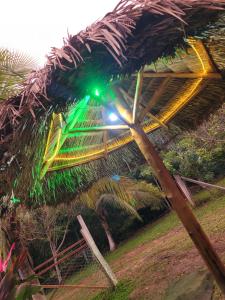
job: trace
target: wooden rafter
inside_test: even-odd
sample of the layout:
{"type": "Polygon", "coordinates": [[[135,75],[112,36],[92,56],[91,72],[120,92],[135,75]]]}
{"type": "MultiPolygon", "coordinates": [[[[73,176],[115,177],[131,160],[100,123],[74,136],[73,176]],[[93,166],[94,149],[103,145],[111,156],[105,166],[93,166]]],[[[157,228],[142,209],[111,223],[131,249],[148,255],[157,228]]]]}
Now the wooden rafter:
{"type": "MultiPolygon", "coordinates": [[[[179,73],[175,72],[144,72],[143,74],[143,78],[185,78],[190,79],[203,78],[216,79],[220,79],[222,78],[221,74],[217,73],[204,73],[200,72],[196,73],[186,72],[188,73],[183,72],[179,73]]],[[[137,76],[136,74],[133,76],[137,76]]]]}
{"type": "Polygon", "coordinates": [[[107,157],[108,147],[107,149],[107,145],[108,135],[109,137],[108,131],[104,131],[103,134],[103,144],[105,152],[105,157],[107,157]]]}
{"type": "MultiPolygon", "coordinates": [[[[104,132],[103,130],[103,135],[102,140],[105,152],[105,158],[107,158],[107,154],[108,150],[107,146],[107,142],[109,135],[109,133],[106,129],[104,132]]],[[[102,107],[101,110],[102,120],[104,120],[104,107],[102,107]]]]}
{"type": "Polygon", "coordinates": [[[94,132],[99,131],[116,130],[124,130],[129,129],[129,126],[124,124],[125,125],[109,125],[99,126],[87,127],[75,128],[69,131],[67,134],[70,134],[82,132],[94,132]]]}
{"type": "Polygon", "coordinates": [[[126,102],[128,106],[133,105],[133,99],[123,88],[119,88],[119,90],[123,96],[123,97],[126,102]]]}
{"type": "Polygon", "coordinates": [[[140,97],[142,90],[143,79],[143,75],[142,71],[140,71],[137,76],[136,91],[135,89],[134,103],[133,107],[132,120],[135,125],[137,118],[137,111],[138,103],[140,99],[140,97]]]}
{"type": "Polygon", "coordinates": [[[147,116],[151,119],[152,119],[158,123],[158,124],[167,129],[168,129],[168,126],[164,124],[161,120],[149,112],[148,111],[147,116]]]}
{"type": "Polygon", "coordinates": [[[141,112],[138,119],[141,123],[142,121],[146,115],[155,105],[163,93],[164,93],[165,89],[168,85],[170,78],[165,78],[159,87],[154,93],[150,100],[149,101],[147,105],[141,112]]]}

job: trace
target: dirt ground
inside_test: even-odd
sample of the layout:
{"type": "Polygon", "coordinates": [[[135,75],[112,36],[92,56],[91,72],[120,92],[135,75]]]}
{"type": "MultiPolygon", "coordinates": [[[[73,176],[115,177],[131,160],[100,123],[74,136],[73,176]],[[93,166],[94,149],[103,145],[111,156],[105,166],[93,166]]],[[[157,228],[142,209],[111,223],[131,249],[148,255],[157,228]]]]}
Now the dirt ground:
{"type": "MultiPolygon", "coordinates": [[[[206,269],[204,262],[193,245],[188,235],[182,226],[178,225],[166,234],[157,239],[142,244],[113,261],[110,264],[119,280],[123,280],[127,279],[134,282],[134,291],[130,294],[129,299],[134,300],[162,300],[166,289],[173,281],[178,279],[183,275],[199,269],[206,269]]],[[[225,211],[223,206],[219,209],[217,209],[216,214],[210,213],[201,218],[201,223],[208,233],[215,248],[222,259],[225,263],[225,211]]],[[[53,298],[55,300],[82,300],[91,299],[97,291],[77,290],[69,291],[53,298]]],[[[97,279],[96,273],[83,280],[80,284],[87,284],[100,283],[97,279]]],[[[213,300],[220,300],[224,299],[220,294],[219,290],[216,288],[214,294],[213,300]]]]}

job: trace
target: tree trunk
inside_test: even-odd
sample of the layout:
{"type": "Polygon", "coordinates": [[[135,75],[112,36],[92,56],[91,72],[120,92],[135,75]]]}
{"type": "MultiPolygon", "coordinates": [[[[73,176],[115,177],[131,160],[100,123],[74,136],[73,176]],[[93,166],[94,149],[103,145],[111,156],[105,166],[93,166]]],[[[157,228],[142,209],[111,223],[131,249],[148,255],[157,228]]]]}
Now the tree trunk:
{"type": "Polygon", "coordinates": [[[113,238],[107,221],[104,211],[104,209],[101,209],[101,213],[100,211],[97,212],[102,226],[105,232],[108,242],[110,251],[112,252],[113,251],[116,249],[116,244],[113,238]]]}
{"type": "Polygon", "coordinates": [[[50,241],[50,246],[52,253],[55,265],[55,268],[59,284],[61,284],[62,280],[62,277],[60,269],[58,264],[56,264],[58,261],[57,256],[56,246],[51,242],[50,241]]]}
{"type": "Polygon", "coordinates": [[[108,240],[109,246],[109,248],[111,252],[115,250],[116,248],[116,244],[109,229],[108,223],[104,221],[101,220],[102,227],[103,227],[108,240]]]}
{"type": "Polygon", "coordinates": [[[146,133],[137,125],[133,125],[131,129],[130,129],[133,137],[146,160],[153,169],[167,197],[171,203],[173,208],[176,212],[191,238],[194,243],[199,251],[202,257],[210,270],[214,276],[217,282],[224,294],[225,294],[225,268],[223,264],[211,244],[207,236],[203,230],[192,212],[190,208],[187,204],[187,200],[176,184],[174,180],[166,168],[158,154],[151,143],[146,133]]]}

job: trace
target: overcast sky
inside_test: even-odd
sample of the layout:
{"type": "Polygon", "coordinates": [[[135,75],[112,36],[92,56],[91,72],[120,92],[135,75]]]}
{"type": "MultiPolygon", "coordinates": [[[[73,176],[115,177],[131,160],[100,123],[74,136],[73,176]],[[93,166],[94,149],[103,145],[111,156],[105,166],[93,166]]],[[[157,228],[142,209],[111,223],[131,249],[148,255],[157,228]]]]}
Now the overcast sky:
{"type": "Polygon", "coordinates": [[[40,65],[43,65],[45,61],[45,55],[50,52],[51,46],[60,47],[63,45],[62,38],[67,36],[67,31],[71,34],[75,34],[88,26],[99,18],[103,17],[106,13],[110,11],[115,7],[119,0],[40,0],[36,1],[32,0],[2,0],[1,5],[0,30],[0,47],[6,47],[10,49],[20,50],[34,57],[40,65]]]}

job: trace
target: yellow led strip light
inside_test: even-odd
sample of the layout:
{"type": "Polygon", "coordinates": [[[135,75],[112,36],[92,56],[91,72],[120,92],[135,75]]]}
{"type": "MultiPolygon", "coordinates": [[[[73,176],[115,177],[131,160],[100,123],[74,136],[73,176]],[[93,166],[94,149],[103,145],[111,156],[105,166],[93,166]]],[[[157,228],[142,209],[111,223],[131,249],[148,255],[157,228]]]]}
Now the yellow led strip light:
{"type": "Polygon", "coordinates": [[[43,158],[44,162],[46,159],[49,148],[50,140],[53,130],[53,121],[55,117],[55,113],[53,111],[52,118],[50,124],[50,126],[47,139],[45,150],[43,158]]]}
{"type": "Polygon", "coordinates": [[[60,112],[58,115],[56,115],[53,113],[52,119],[51,121],[50,128],[47,140],[44,157],[44,161],[50,162],[48,161],[53,161],[55,157],[58,153],[60,145],[60,141],[62,134],[62,116],[60,112]],[[48,151],[50,148],[50,140],[52,136],[53,128],[53,124],[57,117],[59,118],[59,127],[57,131],[56,138],[56,145],[53,154],[49,157],[51,158],[46,158],[48,153],[48,151]]]}
{"type": "MultiPolygon", "coordinates": [[[[168,106],[166,111],[160,114],[158,118],[161,122],[166,123],[174,117],[178,111],[186,105],[199,90],[201,88],[201,84],[204,79],[203,78],[199,78],[194,80],[182,94],[179,99],[174,101],[168,106]]],[[[53,161],[68,161],[68,164],[62,164],[54,166],[48,169],[51,171],[56,170],[81,164],[93,160],[97,159],[104,156],[104,148],[98,150],[92,151],[87,151],[87,153],[79,156],[56,156],[53,161]]],[[[187,40],[189,44],[195,53],[201,65],[203,75],[214,71],[212,67],[211,62],[207,56],[203,44],[199,41],[191,38],[187,40]],[[202,57],[204,57],[206,62],[205,63],[202,57]]],[[[132,136],[131,135],[120,139],[107,145],[108,152],[111,152],[127,144],[133,140],[132,136]]],[[[146,133],[150,133],[160,127],[160,124],[156,123],[153,123],[146,125],[142,128],[146,133]]]]}

